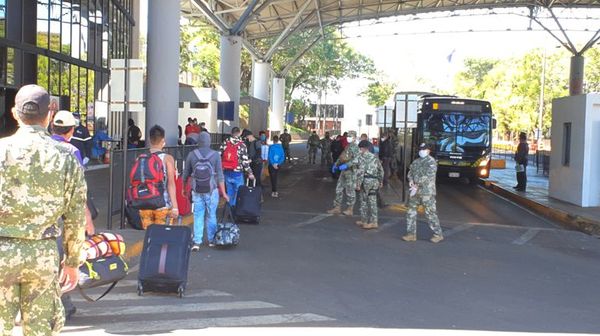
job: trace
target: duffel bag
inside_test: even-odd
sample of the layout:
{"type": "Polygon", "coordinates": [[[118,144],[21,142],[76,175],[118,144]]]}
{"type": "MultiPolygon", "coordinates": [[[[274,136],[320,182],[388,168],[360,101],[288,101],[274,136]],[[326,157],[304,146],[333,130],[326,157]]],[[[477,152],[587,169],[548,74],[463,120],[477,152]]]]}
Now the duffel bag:
{"type": "Polygon", "coordinates": [[[217,225],[214,242],[217,247],[234,247],[239,244],[240,236],[240,231],[238,225],[234,221],[233,217],[229,203],[227,203],[223,210],[223,214],[221,219],[217,225]]]}
{"type": "Polygon", "coordinates": [[[99,300],[105,296],[115,287],[118,282],[127,276],[128,272],[128,265],[121,256],[111,256],[109,257],[86,261],[79,269],[80,273],[80,278],[77,286],[82,296],[91,303],[99,300]],[[101,296],[96,299],[90,298],[83,290],[101,286],[110,284],[110,286],[101,296]]]}

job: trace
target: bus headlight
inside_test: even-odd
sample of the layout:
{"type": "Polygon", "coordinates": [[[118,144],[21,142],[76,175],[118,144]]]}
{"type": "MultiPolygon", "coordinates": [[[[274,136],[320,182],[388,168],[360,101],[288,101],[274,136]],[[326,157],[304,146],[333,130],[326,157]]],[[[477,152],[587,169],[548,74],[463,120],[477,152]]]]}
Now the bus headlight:
{"type": "Polygon", "coordinates": [[[483,169],[480,171],[480,175],[482,176],[486,176],[488,172],[487,169],[483,169]]]}
{"type": "Polygon", "coordinates": [[[486,158],[484,159],[480,162],[479,167],[483,167],[487,166],[490,160],[489,158],[486,158]]]}

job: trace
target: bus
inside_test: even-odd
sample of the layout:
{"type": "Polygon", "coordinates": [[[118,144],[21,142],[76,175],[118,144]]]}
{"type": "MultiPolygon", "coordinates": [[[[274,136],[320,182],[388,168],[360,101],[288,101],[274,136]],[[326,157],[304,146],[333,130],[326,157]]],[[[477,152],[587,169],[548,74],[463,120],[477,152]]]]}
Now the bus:
{"type": "Polygon", "coordinates": [[[492,108],[490,103],[482,100],[466,99],[450,96],[421,96],[417,104],[417,122],[416,133],[413,139],[413,157],[417,155],[416,150],[420,143],[428,143],[432,148],[431,153],[438,163],[438,178],[449,178],[454,179],[465,178],[474,183],[481,178],[488,178],[490,173],[492,148],[492,131],[495,127],[496,122],[492,114],[492,108]]]}

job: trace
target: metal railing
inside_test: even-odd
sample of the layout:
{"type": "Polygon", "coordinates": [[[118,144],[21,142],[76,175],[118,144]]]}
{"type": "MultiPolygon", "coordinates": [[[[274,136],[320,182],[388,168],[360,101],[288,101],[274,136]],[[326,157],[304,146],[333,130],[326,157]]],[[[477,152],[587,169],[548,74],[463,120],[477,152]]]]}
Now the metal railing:
{"type": "MultiPolygon", "coordinates": [[[[528,155],[528,162],[531,164],[535,164],[537,173],[541,173],[545,176],[549,176],[550,162],[550,151],[539,150],[535,151],[530,151],[528,155]]],[[[513,160],[517,147],[516,145],[508,144],[494,144],[492,153],[494,158],[499,158],[504,159],[513,160]]]]}
{"type": "MultiPolygon", "coordinates": [[[[136,159],[140,154],[149,152],[149,148],[138,148],[134,149],[127,149],[126,153],[121,149],[110,149],[109,177],[109,181],[107,228],[109,230],[113,229],[113,217],[120,214],[120,229],[124,229],[125,210],[126,202],[125,193],[129,185],[129,174],[134,164],[136,159]]],[[[187,157],[191,152],[199,147],[198,145],[179,146],[165,147],[162,151],[173,156],[178,174],[182,173],[185,167],[185,161],[187,157]]],[[[211,134],[211,148],[218,150],[224,136],[220,134],[211,134]]]]}

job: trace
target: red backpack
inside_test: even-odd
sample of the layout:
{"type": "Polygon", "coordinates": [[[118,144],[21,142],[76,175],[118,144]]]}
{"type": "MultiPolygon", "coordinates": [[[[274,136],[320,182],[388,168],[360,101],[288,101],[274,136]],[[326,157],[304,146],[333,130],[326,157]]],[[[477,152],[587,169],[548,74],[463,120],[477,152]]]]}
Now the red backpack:
{"type": "Polygon", "coordinates": [[[128,200],[131,207],[138,209],[148,209],[152,210],[162,208],[166,206],[164,198],[165,186],[165,178],[163,162],[157,153],[145,153],[138,156],[130,172],[130,185],[128,191],[128,200]]]}
{"type": "Polygon", "coordinates": [[[241,142],[235,145],[231,142],[227,141],[225,149],[222,156],[222,166],[224,170],[236,170],[239,165],[239,157],[238,150],[241,142]]]}

